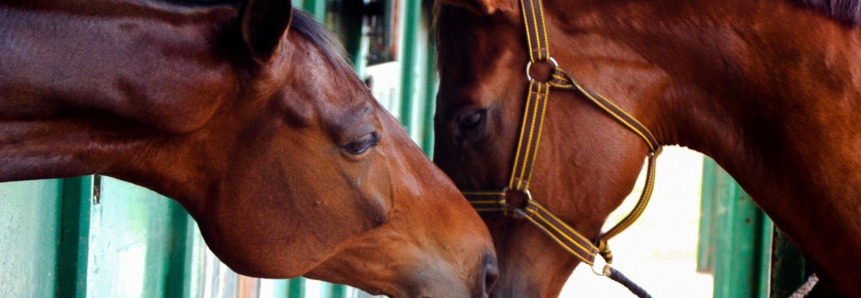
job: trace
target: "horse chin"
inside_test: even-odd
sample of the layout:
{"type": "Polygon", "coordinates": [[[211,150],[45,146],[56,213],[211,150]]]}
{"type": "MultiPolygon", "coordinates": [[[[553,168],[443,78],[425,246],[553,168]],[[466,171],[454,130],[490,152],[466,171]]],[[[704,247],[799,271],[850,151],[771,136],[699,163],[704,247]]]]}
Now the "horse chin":
{"type": "Polygon", "coordinates": [[[561,292],[561,287],[556,291],[556,295],[553,295],[547,291],[550,289],[540,287],[538,284],[522,279],[511,281],[506,284],[499,284],[495,286],[489,296],[491,298],[522,298],[526,297],[535,298],[548,298],[557,297],[560,290],[561,292]]]}
{"type": "Polygon", "coordinates": [[[423,254],[411,256],[401,256],[399,260],[383,261],[379,263],[367,262],[367,258],[353,258],[342,256],[331,259],[309,272],[304,276],[312,278],[347,284],[376,295],[383,295],[395,298],[488,298],[487,289],[493,287],[498,273],[497,261],[493,253],[487,252],[480,255],[471,270],[463,271],[430,254],[423,254]]]}
{"type": "Polygon", "coordinates": [[[536,291],[531,291],[535,288],[531,286],[528,280],[521,278],[517,274],[513,275],[519,277],[505,278],[505,274],[493,289],[489,296],[491,298],[539,297],[544,297],[542,296],[535,296],[536,291]]]}
{"type": "MultiPolygon", "coordinates": [[[[500,273],[500,278],[492,289],[489,298],[554,298],[559,297],[564,285],[571,273],[572,267],[567,265],[551,270],[542,270],[547,268],[543,266],[539,267],[525,266],[527,267],[508,268],[500,273]]],[[[518,262],[518,264],[525,264],[525,262],[518,262]]]]}
{"type": "Polygon", "coordinates": [[[396,298],[487,298],[482,294],[471,293],[466,287],[453,285],[451,282],[440,282],[440,278],[422,279],[407,280],[406,282],[378,281],[373,281],[368,275],[362,274],[350,274],[352,278],[346,279],[340,277],[324,276],[311,273],[304,275],[309,278],[331,281],[347,284],[374,295],[396,298]],[[354,280],[356,276],[361,276],[361,281],[354,280]]]}

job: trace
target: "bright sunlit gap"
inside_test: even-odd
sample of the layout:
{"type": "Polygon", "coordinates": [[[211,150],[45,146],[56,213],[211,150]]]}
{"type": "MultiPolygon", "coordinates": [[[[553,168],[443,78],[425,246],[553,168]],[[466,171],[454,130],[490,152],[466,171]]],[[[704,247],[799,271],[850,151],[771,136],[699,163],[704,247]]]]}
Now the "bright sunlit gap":
{"type": "MultiPolygon", "coordinates": [[[[711,274],[696,273],[696,260],[702,176],[703,155],[685,148],[675,147],[666,147],[658,159],[655,190],[648,207],[640,219],[631,227],[610,241],[614,257],[614,267],[619,270],[655,297],[678,297],[691,298],[712,296],[713,279],[711,274]]],[[[586,265],[580,265],[575,271],[563,289],[560,297],[633,297],[627,289],[607,278],[594,275],[586,265]]],[[[619,209],[612,214],[605,225],[605,230],[610,228],[628,214],[635,204],[643,188],[645,176],[644,171],[640,176],[634,190],[619,209]]]]}

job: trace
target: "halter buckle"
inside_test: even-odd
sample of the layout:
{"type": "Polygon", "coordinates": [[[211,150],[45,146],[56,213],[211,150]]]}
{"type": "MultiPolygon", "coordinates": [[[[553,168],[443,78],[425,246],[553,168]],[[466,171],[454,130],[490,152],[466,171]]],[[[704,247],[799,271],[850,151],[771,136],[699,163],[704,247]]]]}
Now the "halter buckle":
{"type": "MultiPolygon", "coordinates": [[[[532,79],[530,72],[532,64],[533,66],[533,61],[529,61],[526,66],[526,76],[528,79],[528,81],[533,81],[533,77],[532,79]]],[[[554,58],[550,57],[549,56],[547,61],[550,61],[553,65],[554,68],[558,68],[559,66],[557,62],[554,58]]]]}

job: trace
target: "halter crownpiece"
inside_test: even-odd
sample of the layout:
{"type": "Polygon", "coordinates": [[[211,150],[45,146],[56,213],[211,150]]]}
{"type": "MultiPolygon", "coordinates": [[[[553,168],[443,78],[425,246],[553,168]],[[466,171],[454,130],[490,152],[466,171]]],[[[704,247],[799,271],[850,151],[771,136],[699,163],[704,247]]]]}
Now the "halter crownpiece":
{"type": "Polygon", "coordinates": [[[526,75],[529,82],[529,90],[527,96],[509,185],[502,190],[480,191],[464,191],[463,193],[478,212],[501,212],[507,216],[526,219],[538,228],[570,253],[586,264],[594,267],[596,254],[601,256],[608,264],[599,272],[593,269],[596,274],[607,276],[623,284],[640,297],[651,297],[620,273],[611,267],[613,256],[607,242],[630,226],[644,212],[653,191],[655,172],[655,162],[662,149],[661,145],[649,130],[632,116],[601,95],[584,87],[567,71],[561,67],[550,55],[544,15],[541,0],[520,0],[525,26],[529,52],[529,61],[526,67],[526,75]],[[529,190],[541,137],[550,88],[576,90],[644,140],[649,149],[646,182],[644,190],[632,212],[610,230],[602,234],[594,240],[590,240],[560,219],[533,198],[529,190]],[[548,80],[540,81],[533,78],[530,74],[531,65],[546,62],[552,63],[552,70],[548,80]],[[508,197],[519,192],[527,198],[522,206],[510,204],[508,197]]]}

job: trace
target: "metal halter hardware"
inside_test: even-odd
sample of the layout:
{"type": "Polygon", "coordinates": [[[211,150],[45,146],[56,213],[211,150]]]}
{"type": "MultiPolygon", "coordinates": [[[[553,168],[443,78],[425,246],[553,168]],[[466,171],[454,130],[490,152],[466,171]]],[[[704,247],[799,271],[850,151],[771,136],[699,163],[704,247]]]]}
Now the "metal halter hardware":
{"type": "Polygon", "coordinates": [[[608,276],[624,284],[620,279],[628,280],[611,266],[613,257],[607,241],[629,227],[643,212],[649,200],[654,186],[655,162],[662,149],[657,140],[646,127],[625,111],[599,94],[582,86],[550,56],[544,16],[541,0],[520,0],[529,50],[529,61],[526,66],[526,76],[529,81],[529,90],[527,96],[509,185],[502,190],[480,191],[464,191],[463,193],[478,212],[502,212],[507,216],[526,219],[581,261],[591,266],[594,273],[603,276],[608,276]],[[646,184],[637,204],[628,216],[611,229],[591,241],[555,215],[533,198],[529,190],[529,186],[540,142],[546,106],[550,88],[567,89],[577,91],[644,140],[649,149],[646,184]],[[530,76],[530,68],[535,63],[548,61],[554,65],[548,81],[537,81],[530,76]],[[527,194],[527,201],[521,209],[510,205],[506,199],[507,194],[513,190],[527,194]],[[594,268],[596,254],[606,260],[607,265],[599,271],[594,268]]]}
{"type": "MultiPolygon", "coordinates": [[[[530,72],[532,64],[533,66],[533,61],[529,61],[526,66],[526,70],[525,71],[528,81],[533,81],[533,77],[532,79],[530,72]]],[[[558,68],[559,67],[558,63],[554,58],[550,57],[548,57],[548,61],[550,61],[553,65],[554,68],[558,68]]]]}

